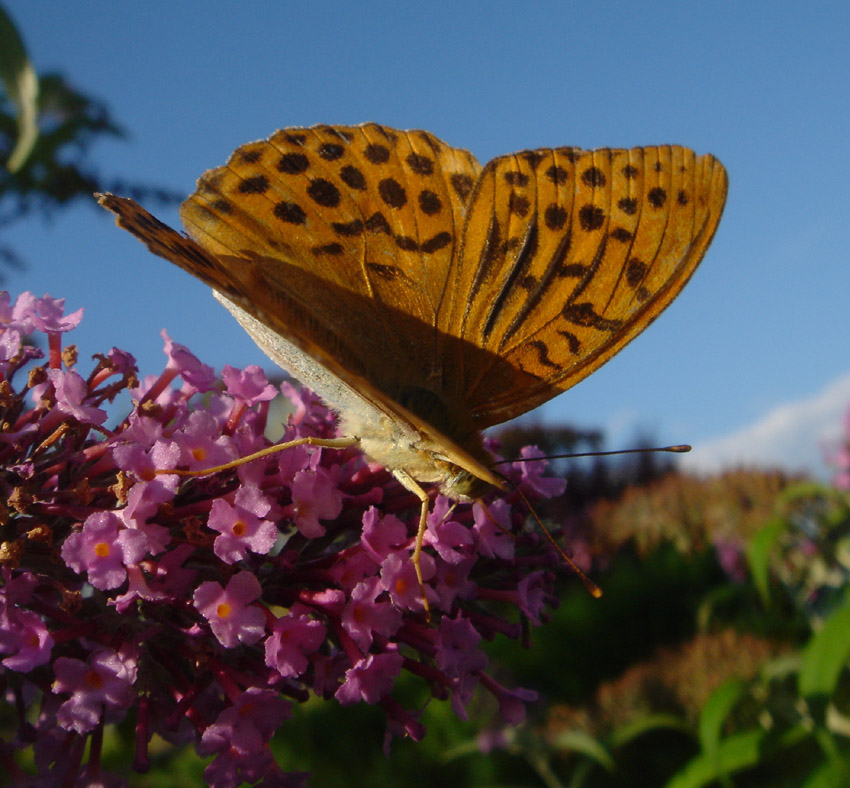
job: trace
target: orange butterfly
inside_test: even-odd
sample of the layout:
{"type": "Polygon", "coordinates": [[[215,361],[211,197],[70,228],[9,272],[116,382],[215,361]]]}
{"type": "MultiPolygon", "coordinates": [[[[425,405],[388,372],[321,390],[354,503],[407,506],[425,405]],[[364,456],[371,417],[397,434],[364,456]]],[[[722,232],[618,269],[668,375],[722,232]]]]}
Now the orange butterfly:
{"type": "Polygon", "coordinates": [[[727,174],[717,159],[677,146],[585,151],[574,148],[539,149],[498,157],[482,167],[469,152],[451,147],[429,133],[368,124],[285,129],[236,149],[225,166],[206,172],[179,212],[189,238],[161,223],[133,201],[104,193],[98,201],[153,251],[202,280],[274,361],[314,390],[340,414],[341,440],[308,442],[337,447],[358,444],[369,457],[383,464],[423,502],[414,560],[421,585],[419,559],[429,504],[422,483],[435,483],[452,499],[478,498],[489,486],[503,487],[482,444],[481,430],[525,413],[586,377],[643,330],[681,291],[705,253],[719,222],[727,192],[727,174]]]}

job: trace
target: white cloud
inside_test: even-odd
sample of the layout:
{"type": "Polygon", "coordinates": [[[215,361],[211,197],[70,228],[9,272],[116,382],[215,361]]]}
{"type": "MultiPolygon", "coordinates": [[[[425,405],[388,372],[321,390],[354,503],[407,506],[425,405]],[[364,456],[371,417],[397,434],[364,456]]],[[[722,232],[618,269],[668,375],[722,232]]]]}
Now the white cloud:
{"type": "Polygon", "coordinates": [[[812,397],[778,406],[760,420],[731,434],[696,445],[691,453],[681,457],[682,470],[698,472],[712,472],[725,468],[746,465],[781,467],[791,470],[804,470],[823,478],[829,474],[824,461],[824,451],[831,444],[835,444],[842,436],[844,416],[850,405],[850,373],[833,382],[812,397]]]}

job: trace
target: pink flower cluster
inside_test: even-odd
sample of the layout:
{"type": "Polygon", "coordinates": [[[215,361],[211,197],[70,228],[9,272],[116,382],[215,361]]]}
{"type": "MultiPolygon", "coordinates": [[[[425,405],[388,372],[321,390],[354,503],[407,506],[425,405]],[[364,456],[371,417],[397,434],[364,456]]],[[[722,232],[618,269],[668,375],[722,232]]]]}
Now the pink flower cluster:
{"type": "MultiPolygon", "coordinates": [[[[14,304],[4,292],[0,296],[0,475],[4,503],[0,505],[0,683],[20,725],[14,737],[0,746],[0,762],[20,785],[119,784],[101,771],[99,756],[104,727],[134,713],[137,735],[134,769],[146,770],[151,735],[178,743],[193,741],[201,754],[215,756],[204,774],[209,784],[223,788],[247,781],[265,786],[303,785],[306,775],[283,773],[270,755],[269,740],[290,715],[292,703],[313,695],[342,704],[368,702],[384,709],[390,734],[423,737],[418,710],[405,709],[391,694],[402,671],[422,678],[435,698],[447,699],[462,718],[477,686],[496,696],[505,723],[518,723],[534,693],[503,688],[489,674],[481,642],[499,635],[519,639],[524,618],[537,626],[547,615],[557,557],[546,541],[524,527],[528,508],[517,491],[493,501],[456,505],[437,495],[432,503],[422,561],[431,616],[426,616],[411,559],[418,512],[417,499],[355,449],[331,450],[299,446],[211,476],[181,477],[168,470],[210,468],[269,446],[264,434],[271,400],[279,395],[258,367],[225,368],[220,376],[163,333],[168,364],[161,375],[138,382],[133,356],[115,349],[97,357],[86,377],[76,370],[76,349],[62,344],[62,335],[79,324],[83,310],[64,316],[64,300],[22,294],[14,304]],[[126,389],[134,399],[130,414],[111,428],[104,405],[126,389]],[[38,775],[25,775],[12,756],[26,747],[34,752],[38,775]],[[48,363],[34,366],[43,353],[23,339],[39,332],[47,335],[48,363]]],[[[334,436],[335,418],[313,394],[284,383],[281,387],[294,406],[284,438],[334,436]]],[[[532,502],[562,492],[563,481],[545,477],[532,449],[505,472],[532,502]]]]}

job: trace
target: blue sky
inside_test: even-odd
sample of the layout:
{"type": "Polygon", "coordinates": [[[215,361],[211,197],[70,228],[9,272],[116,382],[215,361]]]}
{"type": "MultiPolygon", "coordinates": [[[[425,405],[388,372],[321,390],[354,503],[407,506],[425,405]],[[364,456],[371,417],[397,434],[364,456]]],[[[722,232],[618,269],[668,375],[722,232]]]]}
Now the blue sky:
{"type": "MultiPolygon", "coordinates": [[[[83,91],[103,99],[131,134],[129,141],[102,141],[93,156],[103,174],[162,185],[188,195],[202,171],[223,163],[234,147],[285,126],[371,121],[404,128],[425,128],[485,161],[496,155],[530,147],[569,145],[592,147],[679,143],[719,156],[730,173],[730,198],[714,243],[689,286],[657,322],[602,369],[537,412],[541,419],[606,428],[611,446],[624,446],[641,429],[664,441],[733,446],[724,456],[799,464],[817,462],[819,434],[850,404],[850,386],[835,388],[850,372],[847,298],[850,282],[850,100],[850,7],[847,3],[517,2],[258,2],[237,4],[207,0],[132,3],[17,0],[6,3],[39,70],[61,70],[83,91]],[[772,443],[759,438],[780,412],[795,438],[772,443]]],[[[80,204],[47,225],[36,219],[12,227],[3,237],[30,262],[26,271],[9,275],[5,287],[66,297],[70,309],[86,306],[85,320],[74,337],[84,357],[116,345],[135,353],[145,374],[161,370],[161,327],[213,365],[265,363],[264,358],[201,284],[151,254],[96,210],[80,204]]],[[[176,211],[165,210],[159,218],[177,225],[176,211]]]]}

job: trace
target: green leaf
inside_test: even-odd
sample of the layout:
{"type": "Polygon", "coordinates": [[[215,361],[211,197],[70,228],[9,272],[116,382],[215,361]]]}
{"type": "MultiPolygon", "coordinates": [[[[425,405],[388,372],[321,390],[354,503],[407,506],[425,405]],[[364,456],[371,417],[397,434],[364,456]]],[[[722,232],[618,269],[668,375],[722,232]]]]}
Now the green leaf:
{"type": "Polygon", "coordinates": [[[724,722],[743,694],[747,686],[743,681],[736,679],[730,679],[715,689],[704,706],[700,715],[699,726],[699,737],[704,756],[717,761],[720,748],[722,731],[724,722]]]}
{"type": "Polygon", "coordinates": [[[801,788],[846,788],[850,783],[850,765],[845,761],[831,761],[823,764],[818,768],[801,784],[801,788]]]}
{"type": "Polygon", "coordinates": [[[721,610],[740,596],[740,589],[735,585],[730,583],[719,586],[704,594],[696,614],[696,627],[700,632],[711,631],[712,627],[712,618],[717,610],[721,610]]]}
{"type": "Polygon", "coordinates": [[[7,94],[16,109],[16,118],[18,129],[18,138],[6,164],[7,169],[11,172],[15,172],[25,163],[33,148],[38,136],[37,116],[38,112],[38,78],[32,65],[27,57],[24,45],[13,22],[4,9],[0,5],[0,78],[7,94]]]}
{"type": "Polygon", "coordinates": [[[798,651],[787,654],[782,654],[770,660],[763,664],[759,672],[760,678],[764,681],[782,681],[788,677],[799,673],[802,659],[798,651]]]}
{"type": "Polygon", "coordinates": [[[752,539],[748,547],[748,559],[754,583],[764,606],[768,607],[770,599],[770,583],[769,566],[771,553],[776,542],[781,535],[787,528],[787,524],[782,519],[774,519],[757,532],[752,539]]]}
{"type": "Polygon", "coordinates": [[[725,775],[756,765],[761,757],[761,746],[768,733],[762,730],[753,730],[731,736],[722,741],[714,758],[703,754],[693,759],[666,784],[666,788],[697,788],[708,785],[725,775]]]}
{"type": "Polygon", "coordinates": [[[582,754],[599,764],[608,771],[613,771],[615,764],[613,759],[608,751],[601,742],[583,731],[575,730],[563,731],[556,737],[553,744],[556,749],[568,750],[582,754]]]}
{"type": "Polygon", "coordinates": [[[612,748],[618,748],[624,746],[640,736],[651,731],[662,729],[674,730],[691,734],[691,729],[683,719],[674,714],[649,714],[616,729],[609,737],[609,743],[612,748]]]}
{"type": "Polygon", "coordinates": [[[811,638],[804,651],[799,678],[799,689],[801,694],[809,699],[817,699],[821,702],[832,696],[836,688],[839,677],[850,656],[850,594],[848,592],[842,605],[827,618],[819,632],[811,638]]]}

